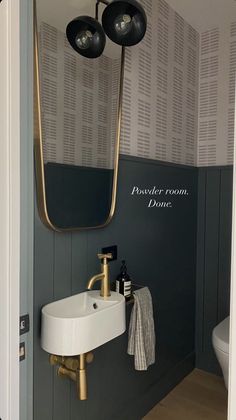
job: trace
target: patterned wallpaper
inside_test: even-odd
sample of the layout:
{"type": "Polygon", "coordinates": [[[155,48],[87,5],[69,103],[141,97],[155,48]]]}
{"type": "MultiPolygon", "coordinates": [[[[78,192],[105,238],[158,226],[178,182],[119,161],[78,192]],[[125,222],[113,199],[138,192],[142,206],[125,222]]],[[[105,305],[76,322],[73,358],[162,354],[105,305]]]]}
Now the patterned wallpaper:
{"type": "Polygon", "coordinates": [[[234,111],[235,89],[236,57],[236,21],[207,31],[201,34],[200,47],[199,113],[198,140],[198,153],[197,162],[198,166],[204,166],[225,165],[233,163],[234,131],[234,111]]]}
{"type": "MultiPolygon", "coordinates": [[[[197,32],[189,25],[162,0],[142,0],[148,19],[148,28],[144,40],[137,46],[126,49],[126,54],[121,145],[121,153],[154,159],[191,165],[195,164],[197,137],[198,58],[199,41],[197,32]]],[[[115,96],[101,97],[101,84],[108,84],[110,93],[119,75],[118,63],[111,64],[105,56],[95,60],[87,60],[74,53],[62,33],[44,22],[40,29],[40,34],[42,53],[42,69],[44,136],[46,140],[44,149],[45,161],[100,167],[107,167],[106,161],[110,161],[108,139],[115,134],[115,112],[112,112],[111,132],[107,130],[105,122],[110,118],[109,113],[115,109],[115,96]],[[93,109],[94,96],[100,95],[100,109],[93,109]],[[78,79],[82,80],[82,90],[78,83],[78,79]],[[76,140],[82,137],[82,143],[76,140]]]]}
{"type": "Polygon", "coordinates": [[[199,37],[197,32],[163,0],[141,0],[148,16],[148,27],[146,35],[143,41],[135,47],[126,49],[126,56],[121,147],[121,153],[136,156],[189,165],[195,165],[197,153],[197,119],[198,85],[198,65],[199,37]]]}
{"type": "Polygon", "coordinates": [[[41,23],[40,28],[41,76],[44,148],[44,161],[103,168],[113,168],[113,148],[116,132],[116,121],[118,98],[118,91],[120,71],[120,60],[107,57],[103,54],[99,59],[91,60],[84,58],[75,52],[70,46],[65,35],[54,27],[46,23],[41,23]]]}
{"type": "MultiPolygon", "coordinates": [[[[129,155],[195,166],[229,165],[233,163],[235,77],[236,67],[236,21],[207,31],[199,35],[190,25],[163,0],[140,0],[147,13],[148,25],[146,36],[140,44],[134,47],[126,48],[125,73],[121,138],[121,153],[129,155]]],[[[99,167],[110,167],[112,159],[108,145],[110,138],[114,139],[115,131],[114,109],[116,105],[115,94],[112,90],[119,76],[119,66],[117,62],[113,64],[104,56],[96,60],[84,60],[70,48],[63,34],[44,23],[41,32],[41,39],[44,56],[42,67],[44,75],[43,106],[45,120],[44,131],[46,139],[45,154],[49,161],[99,167]],[[104,85],[108,86],[112,95],[101,95],[104,85]],[[63,110],[58,100],[58,95],[65,97],[65,106],[63,110]],[[100,98],[99,109],[94,109],[94,96],[100,98]],[[82,95],[76,81],[79,77],[83,84],[82,95]],[[107,130],[105,122],[112,117],[111,125],[107,130]],[[64,59],[64,73],[59,69],[64,59]],[[83,139],[79,146],[78,138],[83,139]]]]}

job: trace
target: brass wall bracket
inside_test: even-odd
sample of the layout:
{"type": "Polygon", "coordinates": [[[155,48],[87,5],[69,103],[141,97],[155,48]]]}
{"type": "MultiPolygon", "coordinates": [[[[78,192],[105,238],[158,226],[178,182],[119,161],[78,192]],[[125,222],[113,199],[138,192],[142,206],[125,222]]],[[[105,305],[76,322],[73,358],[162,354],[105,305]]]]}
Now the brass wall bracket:
{"type": "Polygon", "coordinates": [[[52,366],[58,365],[57,375],[64,378],[68,378],[75,382],[76,382],[77,392],[78,399],[83,400],[87,400],[87,383],[86,368],[86,364],[92,362],[94,357],[92,352],[87,353],[77,356],[69,357],[50,355],[49,361],[52,366]]]}

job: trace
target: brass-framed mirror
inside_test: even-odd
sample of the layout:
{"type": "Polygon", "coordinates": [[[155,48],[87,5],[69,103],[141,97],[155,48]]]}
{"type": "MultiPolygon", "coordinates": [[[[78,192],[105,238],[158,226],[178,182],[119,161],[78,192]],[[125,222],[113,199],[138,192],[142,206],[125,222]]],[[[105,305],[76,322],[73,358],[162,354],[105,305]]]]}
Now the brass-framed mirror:
{"type": "Polygon", "coordinates": [[[34,4],[35,67],[34,98],[34,137],[37,201],[40,218],[47,227],[59,232],[99,228],[107,225],[114,215],[116,200],[119,156],[125,48],[117,45],[108,40],[104,52],[99,58],[91,59],[80,56],[71,47],[65,35],[65,28],[70,20],[84,14],[92,16],[97,11],[99,20],[104,7],[103,1],[89,0],[71,0],[67,3],[62,0],[36,0],[34,4]]]}

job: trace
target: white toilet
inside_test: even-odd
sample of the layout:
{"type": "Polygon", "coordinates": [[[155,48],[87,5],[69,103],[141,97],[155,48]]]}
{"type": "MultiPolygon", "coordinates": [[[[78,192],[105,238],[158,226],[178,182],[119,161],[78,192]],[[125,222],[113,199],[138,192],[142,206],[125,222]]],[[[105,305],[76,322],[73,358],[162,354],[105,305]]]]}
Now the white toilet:
{"type": "Polygon", "coordinates": [[[216,356],[221,367],[223,374],[225,385],[228,390],[228,384],[229,362],[229,317],[228,317],[225,319],[219,324],[214,328],[212,335],[212,341],[216,356]]]}

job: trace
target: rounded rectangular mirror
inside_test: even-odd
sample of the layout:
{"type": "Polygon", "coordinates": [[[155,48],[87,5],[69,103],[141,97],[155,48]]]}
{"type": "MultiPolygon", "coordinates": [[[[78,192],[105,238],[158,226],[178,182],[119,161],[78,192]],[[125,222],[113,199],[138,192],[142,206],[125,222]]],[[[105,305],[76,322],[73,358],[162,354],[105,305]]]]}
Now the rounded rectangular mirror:
{"type": "Polygon", "coordinates": [[[115,207],[117,183],[121,113],[121,104],[124,64],[124,48],[113,43],[107,39],[103,54],[93,59],[84,57],[76,52],[69,43],[66,34],[66,29],[69,22],[81,15],[95,17],[97,12],[98,22],[107,2],[92,0],[36,0],[35,5],[35,158],[38,206],[41,219],[49,227],[59,231],[102,227],[108,223],[113,215],[115,207]]]}

